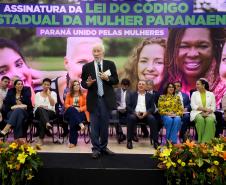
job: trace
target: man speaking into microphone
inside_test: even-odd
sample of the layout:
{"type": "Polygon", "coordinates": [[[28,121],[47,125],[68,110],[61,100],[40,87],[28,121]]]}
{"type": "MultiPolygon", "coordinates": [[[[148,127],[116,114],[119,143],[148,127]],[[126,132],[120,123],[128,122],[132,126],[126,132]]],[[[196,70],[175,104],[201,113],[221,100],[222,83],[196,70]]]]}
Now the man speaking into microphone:
{"type": "Polygon", "coordinates": [[[108,140],[108,135],[109,117],[112,109],[116,108],[116,99],[113,86],[119,83],[116,67],[114,62],[108,60],[104,60],[104,55],[105,49],[102,44],[98,44],[93,47],[92,52],[94,57],[94,61],[90,63],[85,64],[82,69],[82,80],[81,84],[83,88],[88,89],[87,100],[87,109],[90,113],[91,132],[92,154],[92,158],[97,159],[102,155],[100,154],[107,155],[113,155],[114,153],[107,148],[108,140]]]}

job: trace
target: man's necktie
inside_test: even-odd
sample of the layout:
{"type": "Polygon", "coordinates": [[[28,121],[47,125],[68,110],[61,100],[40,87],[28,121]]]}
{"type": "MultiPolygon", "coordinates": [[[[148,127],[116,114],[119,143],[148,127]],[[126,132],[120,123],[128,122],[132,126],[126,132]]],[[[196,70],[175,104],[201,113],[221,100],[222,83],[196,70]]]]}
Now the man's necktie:
{"type": "Polygon", "coordinates": [[[100,62],[96,63],[98,64],[98,71],[101,72],[102,72],[101,67],[101,66],[100,62]]]}
{"type": "Polygon", "coordinates": [[[99,96],[103,96],[104,94],[103,86],[103,82],[101,78],[99,76],[99,72],[102,72],[101,67],[101,66],[100,62],[97,62],[98,69],[97,84],[98,88],[98,92],[97,92],[99,96]]]}

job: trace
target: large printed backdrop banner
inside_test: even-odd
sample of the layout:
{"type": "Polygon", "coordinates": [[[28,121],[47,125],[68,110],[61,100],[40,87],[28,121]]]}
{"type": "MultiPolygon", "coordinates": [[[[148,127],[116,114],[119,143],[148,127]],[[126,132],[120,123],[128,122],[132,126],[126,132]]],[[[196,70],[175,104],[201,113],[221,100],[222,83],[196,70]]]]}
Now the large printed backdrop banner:
{"type": "Polygon", "coordinates": [[[120,78],[129,78],[132,83],[132,89],[136,89],[136,84],[139,79],[154,80],[155,89],[162,91],[166,82],[180,80],[183,86],[182,90],[189,94],[191,89],[195,89],[196,80],[202,77],[208,79],[210,90],[215,93],[218,106],[226,90],[226,45],[225,47],[226,0],[214,0],[210,1],[198,0],[157,0],[149,1],[141,0],[133,1],[119,0],[111,1],[71,0],[50,4],[46,1],[36,0],[36,4],[32,4],[27,0],[27,4],[20,4],[16,0],[0,3],[0,76],[5,75],[11,77],[17,75],[23,80],[25,84],[31,86],[35,90],[39,90],[41,80],[46,77],[53,79],[52,87],[58,94],[59,101],[63,102],[63,95],[71,80],[80,78],[82,65],[93,60],[92,51],[93,45],[103,42],[106,48],[105,57],[115,62],[120,78]]]}

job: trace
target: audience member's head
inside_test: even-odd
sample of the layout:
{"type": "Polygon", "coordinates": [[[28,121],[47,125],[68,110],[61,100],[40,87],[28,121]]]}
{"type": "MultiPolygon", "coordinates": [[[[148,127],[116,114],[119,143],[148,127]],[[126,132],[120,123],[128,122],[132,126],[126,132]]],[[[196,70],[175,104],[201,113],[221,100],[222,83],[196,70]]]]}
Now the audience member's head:
{"type": "Polygon", "coordinates": [[[175,87],[173,83],[170,82],[166,84],[163,90],[163,94],[166,95],[175,95],[175,87]]]}
{"type": "Polygon", "coordinates": [[[73,97],[74,96],[76,92],[78,92],[80,96],[82,93],[80,83],[78,80],[75,80],[71,82],[70,87],[70,96],[73,97]]]}
{"type": "Polygon", "coordinates": [[[7,89],[9,86],[10,82],[10,78],[7,76],[3,76],[1,79],[1,88],[3,89],[7,89]]]}
{"type": "Polygon", "coordinates": [[[179,93],[181,91],[182,85],[181,81],[176,81],[175,83],[174,81],[175,91],[177,93],[179,93]]]}
{"type": "Polygon", "coordinates": [[[139,80],[137,85],[137,89],[139,93],[143,93],[147,90],[145,88],[146,86],[146,82],[143,80],[139,80]]]}
{"type": "Polygon", "coordinates": [[[130,80],[125,78],[121,80],[121,87],[123,90],[127,90],[129,88],[130,84],[130,80]]]}
{"type": "MultiPolygon", "coordinates": [[[[201,83],[202,86],[203,84],[204,89],[208,91],[209,91],[209,84],[207,80],[203,78],[201,78],[198,80],[196,81],[201,83]]],[[[197,87],[197,82],[196,84],[196,89],[197,87]]],[[[197,88],[197,90],[198,90],[198,89],[197,88]]]]}
{"type": "Polygon", "coordinates": [[[154,89],[154,81],[152,80],[147,80],[146,83],[146,91],[153,91],[154,89]]]}
{"type": "Polygon", "coordinates": [[[47,78],[44,78],[42,82],[43,91],[47,91],[46,92],[50,90],[51,84],[51,79],[47,78]]]}
{"type": "Polygon", "coordinates": [[[22,91],[23,87],[23,81],[19,79],[17,79],[16,81],[15,79],[14,86],[15,90],[16,88],[16,91],[22,91]]]}

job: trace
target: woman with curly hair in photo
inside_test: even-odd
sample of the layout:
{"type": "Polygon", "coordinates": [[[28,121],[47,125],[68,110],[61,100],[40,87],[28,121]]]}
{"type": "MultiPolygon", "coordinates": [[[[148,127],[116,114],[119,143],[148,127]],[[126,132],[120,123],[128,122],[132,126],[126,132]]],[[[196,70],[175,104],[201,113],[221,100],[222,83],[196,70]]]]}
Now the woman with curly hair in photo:
{"type": "Polygon", "coordinates": [[[210,85],[210,91],[213,91],[216,96],[217,105],[219,105],[222,97],[226,90],[226,86],[221,80],[219,74],[219,69],[221,58],[221,53],[223,48],[224,28],[176,28],[170,30],[167,43],[166,56],[166,67],[169,72],[169,81],[175,81],[180,80],[182,83],[182,91],[185,93],[189,93],[191,89],[195,89],[197,80],[202,77],[207,79],[210,85]]]}
{"type": "Polygon", "coordinates": [[[165,71],[164,67],[164,63],[166,44],[166,40],[163,38],[146,38],[136,47],[134,49],[127,63],[125,64],[123,73],[121,78],[126,78],[131,80],[131,88],[132,90],[136,90],[136,86],[139,80],[153,80],[155,88],[155,90],[159,90],[163,81],[165,75],[167,71],[165,71]]]}

